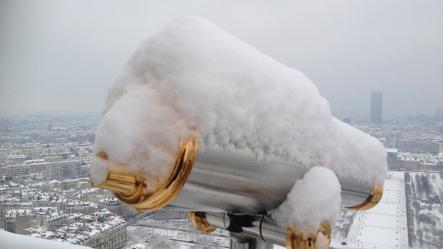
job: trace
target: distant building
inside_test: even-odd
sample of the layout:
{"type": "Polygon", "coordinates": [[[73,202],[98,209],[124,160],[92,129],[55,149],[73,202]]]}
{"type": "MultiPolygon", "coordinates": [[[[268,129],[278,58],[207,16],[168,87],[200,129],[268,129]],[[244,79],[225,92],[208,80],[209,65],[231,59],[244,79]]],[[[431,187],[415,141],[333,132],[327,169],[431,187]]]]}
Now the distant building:
{"type": "Polygon", "coordinates": [[[35,219],[33,219],[32,211],[29,209],[11,209],[6,212],[5,217],[5,225],[4,223],[5,230],[11,232],[19,234],[27,234],[26,229],[32,226],[36,223],[35,219]]]}
{"type": "Polygon", "coordinates": [[[47,162],[46,175],[48,177],[52,179],[60,180],[68,178],[77,178],[80,174],[82,164],[82,160],[74,160],[68,159],[68,160],[49,162],[47,162]]]}
{"type": "Polygon", "coordinates": [[[387,159],[389,170],[398,171],[398,170],[403,171],[426,171],[439,172],[437,171],[443,172],[443,168],[441,166],[441,162],[439,157],[431,154],[425,154],[405,152],[400,152],[396,149],[392,148],[387,148],[387,155],[388,155],[387,159]]]}
{"type": "Polygon", "coordinates": [[[28,158],[32,160],[39,159],[40,159],[44,153],[44,150],[39,148],[26,148],[24,149],[23,150],[23,154],[28,158]]]}
{"type": "Polygon", "coordinates": [[[121,201],[114,197],[107,197],[109,198],[105,198],[99,201],[98,204],[99,209],[103,209],[104,208],[112,212],[121,216],[125,216],[127,213],[123,212],[127,210],[128,209],[124,209],[125,206],[123,205],[121,201]]]}
{"type": "Polygon", "coordinates": [[[371,95],[371,123],[376,124],[381,124],[383,119],[382,118],[382,93],[380,92],[372,92],[371,95]]]}
{"type": "Polygon", "coordinates": [[[398,141],[398,145],[397,147],[401,152],[422,153],[429,153],[435,155],[439,154],[439,153],[443,152],[443,143],[437,140],[425,139],[401,139],[398,141]]]}
{"type": "Polygon", "coordinates": [[[46,176],[47,161],[46,163],[44,160],[45,159],[39,159],[35,160],[28,160],[23,163],[23,166],[28,166],[29,168],[29,173],[32,174],[37,174],[46,176]]]}

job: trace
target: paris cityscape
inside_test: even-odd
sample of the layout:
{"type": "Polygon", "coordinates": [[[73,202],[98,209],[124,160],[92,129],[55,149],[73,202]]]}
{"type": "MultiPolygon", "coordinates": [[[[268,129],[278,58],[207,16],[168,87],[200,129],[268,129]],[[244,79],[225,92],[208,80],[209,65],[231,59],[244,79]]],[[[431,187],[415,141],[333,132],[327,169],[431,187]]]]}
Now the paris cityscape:
{"type": "MultiPolygon", "coordinates": [[[[209,234],[202,234],[195,230],[184,212],[168,208],[152,213],[139,213],[132,210],[113,196],[112,192],[92,187],[88,178],[95,129],[100,119],[99,115],[27,115],[22,117],[0,118],[0,228],[13,233],[97,248],[115,249],[170,248],[229,248],[229,232],[218,230],[209,234]]],[[[382,121],[380,92],[372,96],[370,122],[354,122],[349,119],[345,121],[379,139],[387,149],[389,171],[382,200],[375,208],[362,212],[356,212],[343,209],[334,229],[332,248],[441,248],[443,244],[443,117],[441,109],[436,109],[434,115],[418,115],[382,121]]]]}
{"type": "Polygon", "coordinates": [[[0,0],[0,249],[349,249],[443,249],[443,0],[401,0],[275,1],[137,0],[129,1],[107,0],[0,0]]]}

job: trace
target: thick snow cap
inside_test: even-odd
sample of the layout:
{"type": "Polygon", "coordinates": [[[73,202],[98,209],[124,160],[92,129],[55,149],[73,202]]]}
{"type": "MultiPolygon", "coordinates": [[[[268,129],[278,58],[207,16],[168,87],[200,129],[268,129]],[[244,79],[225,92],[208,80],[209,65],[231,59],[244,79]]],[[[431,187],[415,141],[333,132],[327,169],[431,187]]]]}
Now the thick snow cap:
{"type": "Polygon", "coordinates": [[[301,180],[296,181],[290,192],[288,193],[287,198],[278,208],[271,211],[272,218],[282,227],[293,224],[300,231],[307,231],[311,232],[316,230],[321,223],[326,221],[333,224],[340,211],[341,188],[336,176],[330,169],[323,167],[312,167],[301,180]]]}
{"type": "Polygon", "coordinates": [[[179,140],[193,136],[199,140],[201,151],[208,147],[218,147],[226,150],[247,149],[256,154],[258,160],[264,160],[268,157],[279,157],[307,168],[322,166],[330,168],[338,177],[349,176],[364,182],[372,182],[379,177],[383,178],[386,171],[386,153],[380,141],[332,117],[328,102],[321,96],[317,87],[302,73],[278,62],[229,34],[217,26],[201,18],[195,17],[184,17],[176,20],[158,33],[142,43],[113,84],[108,94],[103,117],[96,134],[95,151],[105,151],[112,165],[100,159],[95,159],[90,174],[94,183],[99,185],[105,178],[110,167],[119,172],[142,173],[150,178],[145,180],[149,191],[154,189],[168,174],[175,158],[179,140]]]}

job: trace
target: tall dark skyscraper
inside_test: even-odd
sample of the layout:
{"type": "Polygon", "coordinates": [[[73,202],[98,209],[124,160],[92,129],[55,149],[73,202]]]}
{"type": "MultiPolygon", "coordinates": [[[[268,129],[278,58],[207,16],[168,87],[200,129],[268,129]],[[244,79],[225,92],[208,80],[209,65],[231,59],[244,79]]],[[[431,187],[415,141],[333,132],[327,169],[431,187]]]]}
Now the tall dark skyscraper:
{"type": "Polygon", "coordinates": [[[371,123],[377,124],[381,124],[382,122],[382,92],[372,92],[371,95],[371,123]]]}

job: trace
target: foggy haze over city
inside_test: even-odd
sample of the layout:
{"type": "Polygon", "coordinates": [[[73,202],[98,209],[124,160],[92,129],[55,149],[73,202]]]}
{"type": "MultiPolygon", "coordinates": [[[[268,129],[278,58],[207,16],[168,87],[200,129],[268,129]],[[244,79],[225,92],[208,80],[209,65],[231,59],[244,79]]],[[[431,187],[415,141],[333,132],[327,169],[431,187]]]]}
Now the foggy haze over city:
{"type": "Polygon", "coordinates": [[[188,1],[184,2],[164,1],[135,1],[130,4],[113,1],[74,1],[0,1],[0,114],[15,114],[52,112],[61,113],[100,113],[103,107],[106,90],[129,57],[141,42],[175,18],[185,15],[198,15],[212,21],[231,33],[279,61],[304,73],[315,82],[323,96],[330,102],[333,113],[342,118],[369,119],[371,91],[383,92],[383,116],[387,118],[400,115],[423,113],[432,114],[437,107],[443,109],[443,1],[388,1],[381,3],[368,1],[300,2],[282,2],[248,1],[240,3],[236,1],[188,1]]]}

